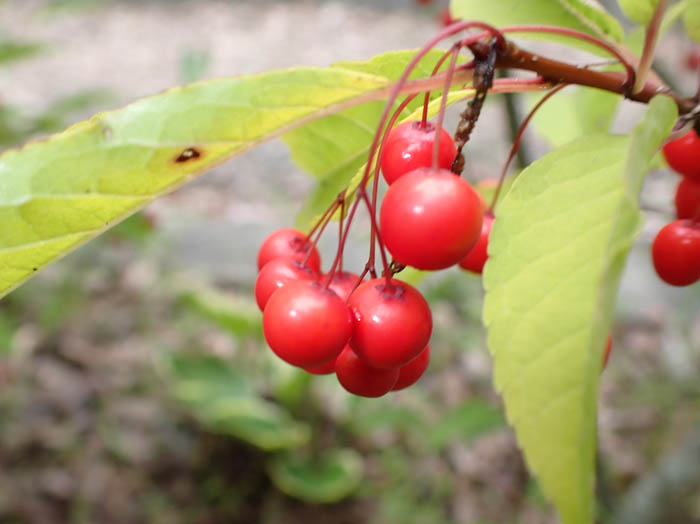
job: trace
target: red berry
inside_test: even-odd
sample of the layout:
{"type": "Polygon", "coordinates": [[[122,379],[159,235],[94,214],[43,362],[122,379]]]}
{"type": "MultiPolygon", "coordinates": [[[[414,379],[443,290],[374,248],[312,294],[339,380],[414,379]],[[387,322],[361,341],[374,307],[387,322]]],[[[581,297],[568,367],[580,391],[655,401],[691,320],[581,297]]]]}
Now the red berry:
{"type": "MultiPolygon", "coordinates": [[[[392,184],[399,178],[405,174],[420,168],[428,168],[432,166],[433,151],[436,132],[436,126],[431,122],[427,122],[425,127],[421,126],[421,122],[413,121],[400,124],[391,130],[382,150],[381,167],[383,175],[388,184],[392,184]]],[[[438,168],[449,169],[456,155],[456,148],[453,140],[445,128],[441,129],[438,157],[438,168]]]]}
{"type": "Polygon", "coordinates": [[[399,376],[397,382],[392,388],[393,392],[404,389],[412,385],[418,381],[424,373],[429,365],[430,355],[430,349],[428,345],[414,360],[399,368],[399,376]]]}
{"type": "Polygon", "coordinates": [[[682,175],[696,180],[700,180],[700,138],[693,128],[687,134],[680,138],[669,142],[663,148],[665,157],[671,168],[682,175]]]}
{"type": "MultiPolygon", "coordinates": [[[[360,276],[350,272],[343,272],[341,273],[336,273],[330,283],[328,287],[336,293],[343,301],[347,301],[348,298],[357,285],[360,276]]],[[[324,275],[321,280],[325,279],[327,275],[324,275]]]]}
{"type": "Polygon", "coordinates": [[[689,220],[677,220],[668,224],[658,232],[652,246],[652,256],[656,272],[663,281],[675,286],[685,286],[700,280],[700,222],[693,222],[689,220]]]}
{"type": "Polygon", "coordinates": [[[269,235],[263,242],[259,250],[257,260],[258,270],[261,270],[269,261],[279,257],[290,257],[301,262],[305,260],[310,249],[312,249],[311,255],[308,258],[307,263],[316,273],[320,272],[320,256],[316,248],[311,245],[306,235],[299,231],[291,228],[284,228],[276,231],[269,235]]]}
{"type": "Polygon", "coordinates": [[[463,259],[459,263],[460,267],[466,270],[474,273],[481,274],[488,256],[487,250],[489,238],[494,218],[491,214],[487,213],[483,218],[481,234],[476,244],[463,259]]]}
{"type": "Polygon", "coordinates": [[[361,360],[349,346],[346,346],[336,360],[336,373],[338,380],[345,390],[353,394],[366,397],[379,397],[389,392],[397,381],[399,374],[399,369],[379,369],[371,367],[361,360]]]}
{"type": "Polygon", "coordinates": [[[607,365],[608,361],[610,357],[612,346],[612,340],[610,336],[611,335],[608,335],[603,359],[603,368],[604,370],[607,365]]]}
{"type": "Polygon", "coordinates": [[[304,266],[301,262],[289,257],[280,257],[269,261],[263,268],[258,275],[255,285],[255,296],[259,309],[263,311],[270,297],[280,288],[292,281],[312,281],[318,279],[318,274],[308,266],[304,266]]]}
{"type": "Polygon", "coordinates": [[[304,368],[308,373],[318,375],[326,375],[331,374],[335,372],[335,365],[337,358],[336,358],[323,365],[311,368],[304,368]]]}
{"type": "Polygon", "coordinates": [[[263,331],[268,344],[275,354],[285,361],[293,365],[305,368],[311,368],[323,365],[334,359],[340,352],[348,341],[352,328],[352,320],[347,306],[335,293],[323,287],[318,282],[291,282],[272,295],[267,304],[263,314],[263,331]]]}
{"type": "Polygon", "coordinates": [[[373,367],[385,369],[397,368],[406,364],[418,356],[428,344],[432,329],[432,318],[429,306],[421,294],[410,285],[395,279],[388,284],[384,278],[363,282],[353,293],[347,302],[352,314],[353,326],[350,346],[365,363],[373,367]]]}
{"type": "Polygon", "coordinates": [[[420,269],[431,270],[447,268],[461,261],[478,241],[482,226],[482,207],[480,197],[467,181],[446,170],[421,169],[405,175],[388,188],[380,209],[380,226],[381,234],[387,248],[398,263],[420,269]]]}
{"type": "Polygon", "coordinates": [[[694,180],[689,178],[683,177],[676,190],[675,202],[678,219],[686,219],[695,218],[700,212],[700,180],[694,180]]]}

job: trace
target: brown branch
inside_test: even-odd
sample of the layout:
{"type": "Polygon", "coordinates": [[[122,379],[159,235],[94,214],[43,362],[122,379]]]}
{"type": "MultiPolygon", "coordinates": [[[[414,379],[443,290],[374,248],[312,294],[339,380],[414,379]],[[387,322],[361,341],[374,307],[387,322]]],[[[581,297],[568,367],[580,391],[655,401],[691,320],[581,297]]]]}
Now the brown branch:
{"type": "MultiPolygon", "coordinates": [[[[676,103],[681,114],[690,113],[697,104],[691,99],[680,97],[667,87],[647,81],[639,92],[633,94],[627,82],[628,78],[625,73],[613,72],[601,72],[595,71],[535,54],[522,49],[512,42],[508,41],[506,48],[500,55],[496,63],[497,68],[517,69],[535,72],[540,76],[556,84],[561,83],[573,84],[595,88],[623,95],[628,99],[644,103],[648,103],[654,96],[664,93],[672,97],[676,103]]],[[[483,41],[473,45],[477,48],[481,47],[486,51],[487,42],[483,41]]]]}

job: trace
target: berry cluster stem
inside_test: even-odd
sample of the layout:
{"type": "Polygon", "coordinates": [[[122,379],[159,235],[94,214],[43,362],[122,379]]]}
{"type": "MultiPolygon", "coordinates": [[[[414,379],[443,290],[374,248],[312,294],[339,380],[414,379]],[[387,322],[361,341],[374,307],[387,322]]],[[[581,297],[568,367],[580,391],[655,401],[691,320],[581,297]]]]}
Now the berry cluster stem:
{"type": "Polygon", "coordinates": [[[461,44],[457,43],[450,49],[451,59],[445,77],[445,84],[442,93],[441,100],[436,123],[435,140],[433,145],[432,166],[433,169],[437,169],[438,165],[438,161],[441,135],[444,119],[447,104],[447,100],[457,60],[461,46],[461,44]]]}
{"type": "MultiPolygon", "coordinates": [[[[672,97],[676,103],[681,114],[690,113],[696,105],[693,99],[680,97],[667,87],[652,83],[647,81],[639,92],[632,93],[628,86],[629,74],[617,72],[602,72],[552,59],[526,51],[508,40],[506,51],[499,54],[496,64],[497,68],[517,69],[535,72],[541,77],[557,84],[564,83],[596,88],[625,96],[631,100],[648,104],[654,96],[664,93],[672,97]]],[[[473,45],[486,52],[488,43],[484,42],[479,42],[473,45]]]]}
{"type": "Polygon", "coordinates": [[[637,77],[634,67],[615,47],[600,39],[583,32],[572,29],[554,26],[538,25],[517,25],[515,26],[510,26],[500,29],[504,34],[509,33],[519,33],[523,32],[532,33],[551,33],[573,38],[587,42],[596,46],[606,51],[614,57],[625,69],[627,76],[627,87],[630,88],[636,83],[637,77]]]}

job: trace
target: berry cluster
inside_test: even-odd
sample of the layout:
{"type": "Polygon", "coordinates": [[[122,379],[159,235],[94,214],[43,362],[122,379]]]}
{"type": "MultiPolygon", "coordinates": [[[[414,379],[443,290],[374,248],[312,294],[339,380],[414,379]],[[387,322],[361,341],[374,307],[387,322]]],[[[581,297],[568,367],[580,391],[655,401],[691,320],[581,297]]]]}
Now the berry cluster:
{"type": "Polygon", "coordinates": [[[655,269],[660,278],[669,284],[676,286],[687,286],[700,280],[700,138],[692,128],[687,134],[680,138],[669,142],[664,147],[664,154],[669,166],[683,176],[675,193],[676,220],[663,227],[656,236],[652,245],[652,257],[655,269]]]}
{"type": "MultiPolygon", "coordinates": [[[[403,123],[391,129],[384,138],[380,152],[381,171],[389,186],[380,208],[378,223],[373,219],[373,237],[370,260],[361,276],[342,270],[343,249],[354,206],[344,230],[345,198],[342,193],[308,236],[289,228],[278,230],[266,238],[258,253],[258,276],[255,287],[255,298],[263,314],[263,331],[269,346],[278,357],[313,374],[336,374],[339,382],[349,393],[369,397],[376,397],[413,385],[427,369],[430,357],[429,341],[432,329],[431,311],[425,299],[414,287],[393,277],[406,265],[426,270],[443,269],[457,264],[476,273],[481,273],[487,256],[486,249],[493,216],[485,213],[482,199],[467,181],[449,170],[457,154],[453,138],[430,121],[403,123]],[[315,245],[336,210],[340,212],[339,249],[329,273],[321,274],[321,260],[315,245]],[[375,240],[379,244],[384,264],[384,274],[377,278],[373,262],[375,240]],[[384,248],[393,256],[392,264],[386,262],[384,248]]],[[[369,203],[370,215],[375,207],[369,203]]]]}
{"type": "MultiPolygon", "coordinates": [[[[458,22],[448,27],[413,57],[392,89],[377,127],[360,182],[341,191],[307,235],[293,229],[277,230],[264,241],[258,255],[259,274],[255,286],[256,301],[263,312],[263,331],[269,346],[279,358],[312,374],[334,374],[349,393],[375,398],[414,384],[427,369],[430,357],[429,341],[432,329],[432,314],[426,301],[415,288],[395,276],[407,266],[423,270],[441,270],[455,265],[480,275],[487,260],[489,237],[495,218],[493,212],[509,166],[518,150],[520,139],[535,110],[567,84],[554,87],[535,106],[521,125],[489,206],[461,175],[465,162],[462,151],[473,130],[489,90],[496,81],[494,64],[498,55],[508,49],[503,33],[481,22],[458,22]],[[400,101],[401,93],[415,67],[439,40],[472,29],[482,30],[456,42],[435,64],[432,75],[433,86],[444,82],[436,122],[429,121],[430,91],[425,92],[421,120],[397,122],[417,94],[408,94],[400,101]],[[368,261],[360,275],[343,270],[343,255],[350,228],[361,204],[367,209],[371,227],[368,261]],[[449,90],[456,75],[469,70],[475,93],[462,114],[453,138],[442,128],[449,90]],[[327,272],[321,273],[321,260],[315,245],[333,219],[338,221],[338,250],[327,272]],[[475,60],[459,66],[458,55],[467,47],[475,60]],[[378,202],[380,171],[388,187],[382,201],[378,202]],[[379,274],[374,263],[378,252],[383,270],[379,274]]],[[[611,348],[609,340],[604,357],[606,362],[611,348]]]]}

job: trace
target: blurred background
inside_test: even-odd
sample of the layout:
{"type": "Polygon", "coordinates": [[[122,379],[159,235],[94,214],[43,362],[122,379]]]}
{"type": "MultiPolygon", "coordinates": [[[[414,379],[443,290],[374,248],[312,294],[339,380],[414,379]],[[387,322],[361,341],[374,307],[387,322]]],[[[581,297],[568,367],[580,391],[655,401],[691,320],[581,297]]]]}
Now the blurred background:
{"type": "MultiPolygon", "coordinates": [[[[277,228],[291,225],[314,181],[293,165],[282,142],[262,145],[159,201],[45,271],[0,302],[0,523],[386,523],[417,524],[556,523],[556,517],[527,471],[491,383],[491,365],[480,320],[482,296],[481,279],[453,269],[434,274],[418,283],[433,308],[435,320],[430,369],[416,386],[374,401],[348,396],[332,377],[312,377],[274,359],[261,338],[261,318],[252,296],[256,251],[263,238],[277,228]]],[[[176,85],[208,78],[368,57],[387,50],[418,47],[438,29],[447,2],[381,1],[196,1],[0,0],[0,150],[58,130],[93,114],[176,85]]],[[[671,215],[675,176],[662,169],[650,176],[641,201],[649,209],[646,227],[628,262],[614,323],[612,357],[603,377],[600,407],[599,499],[602,507],[618,509],[622,523],[700,523],[700,285],[676,291],[658,282],[647,255],[652,236],[671,215]]],[[[469,147],[469,176],[474,180],[496,177],[510,145],[511,121],[523,113],[528,100],[491,97],[469,147]]],[[[696,76],[687,63],[695,50],[677,29],[664,39],[658,66],[682,92],[692,93],[696,76]]],[[[548,150],[547,138],[530,131],[524,149],[525,161],[548,150]]],[[[364,234],[359,232],[349,269],[360,271],[366,251],[364,234]]],[[[627,130],[638,108],[624,103],[615,126],[627,130]]],[[[328,261],[335,241],[330,237],[323,253],[328,261]]]]}

